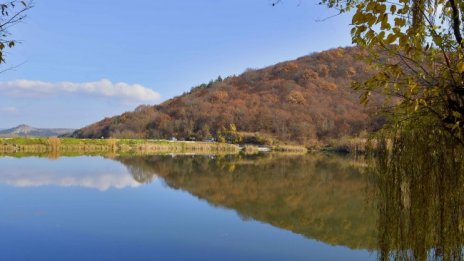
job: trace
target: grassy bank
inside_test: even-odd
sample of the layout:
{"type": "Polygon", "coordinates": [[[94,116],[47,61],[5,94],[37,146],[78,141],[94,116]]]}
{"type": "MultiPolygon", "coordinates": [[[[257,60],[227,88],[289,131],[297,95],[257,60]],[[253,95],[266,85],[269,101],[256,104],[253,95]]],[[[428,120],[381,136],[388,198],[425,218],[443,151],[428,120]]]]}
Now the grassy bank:
{"type": "Polygon", "coordinates": [[[341,153],[342,153],[349,154],[347,153],[361,154],[365,153],[367,146],[368,142],[368,138],[360,137],[341,137],[343,138],[336,139],[332,139],[327,142],[324,147],[321,148],[322,151],[341,153]]]}
{"type": "Polygon", "coordinates": [[[272,151],[279,152],[297,153],[307,153],[307,151],[308,151],[306,147],[293,145],[277,145],[272,147],[272,151]]]}
{"type": "Polygon", "coordinates": [[[62,153],[70,153],[74,152],[87,153],[106,153],[110,152],[127,153],[196,153],[200,154],[205,153],[237,153],[241,150],[237,145],[221,143],[207,142],[192,142],[156,140],[120,139],[86,139],[64,138],[4,138],[0,140],[0,153],[25,153],[29,152],[37,153],[52,152],[56,151],[62,153]]]}
{"type": "Polygon", "coordinates": [[[84,154],[128,153],[133,154],[173,153],[182,154],[188,153],[191,154],[234,154],[242,151],[247,154],[252,154],[270,151],[284,153],[294,153],[303,154],[312,151],[325,151],[337,153],[352,153],[356,154],[364,152],[367,144],[367,138],[351,137],[347,137],[325,141],[326,142],[319,141],[312,146],[304,146],[284,144],[275,144],[271,146],[267,146],[245,145],[241,147],[235,144],[211,142],[176,141],[145,139],[88,139],[66,138],[30,138],[19,137],[15,138],[0,138],[0,153],[6,154],[19,153],[40,153],[59,152],[60,155],[77,153],[84,154]]]}

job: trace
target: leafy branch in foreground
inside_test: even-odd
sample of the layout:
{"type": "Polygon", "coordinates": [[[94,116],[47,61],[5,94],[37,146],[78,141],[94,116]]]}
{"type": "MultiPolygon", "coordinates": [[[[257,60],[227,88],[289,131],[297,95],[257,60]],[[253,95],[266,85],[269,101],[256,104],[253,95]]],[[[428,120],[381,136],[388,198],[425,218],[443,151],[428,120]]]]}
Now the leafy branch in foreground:
{"type": "Polygon", "coordinates": [[[1,2],[0,5],[0,64],[6,63],[5,55],[7,48],[12,48],[16,45],[17,41],[13,39],[9,29],[13,26],[21,22],[26,17],[26,13],[33,5],[33,1],[24,1],[12,0],[14,1],[1,2]]]}
{"type": "Polygon", "coordinates": [[[355,88],[363,91],[361,102],[367,103],[371,94],[379,91],[387,96],[390,105],[395,104],[388,111],[392,113],[394,126],[399,127],[410,119],[430,117],[436,119],[439,126],[451,134],[459,143],[464,144],[464,55],[463,28],[464,2],[451,0],[422,0],[378,1],[370,0],[366,1],[350,0],[346,1],[332,0],[322,0],[321,4],[337,9],[342,13],[353,13],[351,34],[353,43],[370,50],[370,62],[378,68],[377,73],[367,81],[355,83],[355,88]]]}

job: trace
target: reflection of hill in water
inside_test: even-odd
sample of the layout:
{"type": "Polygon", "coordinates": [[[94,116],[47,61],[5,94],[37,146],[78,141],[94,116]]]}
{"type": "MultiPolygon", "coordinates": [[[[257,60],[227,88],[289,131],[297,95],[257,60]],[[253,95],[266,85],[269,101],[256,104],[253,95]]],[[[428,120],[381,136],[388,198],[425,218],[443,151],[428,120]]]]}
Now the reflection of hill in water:
{"type": "Polygon", "coordinates": [[[152,156],[148,157],[123,157],[118,159],[133,171],[135,180],[145,182],[150,181],[156,173],[165,180],[166,184],[173,188],[185,190],[198,197],[206,200],[211,204],[236,210],[240,216],[264,222],[299,234],[335,245],[343,245],[353,248],[364,248],[373,249],[375,242],[375,210],[367,203],[366,196],[367,183],[356,167],[345,159],[320,155],[313,156],[273,156],[252,158],[243,156],[235,157],[213,158],[203,156],[187,157],[152,156]]]}

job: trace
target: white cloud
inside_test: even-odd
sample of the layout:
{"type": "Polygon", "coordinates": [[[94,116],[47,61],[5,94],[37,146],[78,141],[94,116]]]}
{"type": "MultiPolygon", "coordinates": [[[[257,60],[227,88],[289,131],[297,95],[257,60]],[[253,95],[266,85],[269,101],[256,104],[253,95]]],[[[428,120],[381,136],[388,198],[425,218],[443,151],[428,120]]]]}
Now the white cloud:
{"type": "Polygon", "coordinates": [[[16,107],[3,107],[5,108],[0,108],[0,112],[3,112],[13,114],[17,113],[18,111],[16,107]]]}
{"type": "Polygon", "coordinates": [[[126,188],[134,188],[142,185],[129,174],[126,168],[115,162],[107,166],[107,162],[113,162],[108,160],[101,160],[101,158],[88,158],[83,157],[67,158],[60,158],[61,164],[43,158],[36,160],[29,158],[21,159],[5,157],[0,159],[2,170],[0,177],[0,184],[26,188],[29,187],[54,186],[67,187],[80,187],[97,189],[103,191],[113,188],[121,189],[126,188]],[[79,167],[77,167],[70,170],[66,168],[68,161],[79,167]],[[89,164],[78,164],[85,162],[89,164]],[[24,165],[23,161],[27,162],[24,165]]]}
{"type": "Polygon", "coordinates": [[[154,103],[160,100],[160,94],[151,89],[138,84],[129,84],[122,82],[114,83],[106,79],[101,79],[103,80],[92,82],[58,82],[54,83],[34,80],[19,80],[0,82],[0,93],[8,94],[18,96],[28,96],[35,95],[67,93],[72,94],[83,94],[91,96],[107,97],[120,100],[124,102],[141,102],[154,103]]]}
{"type": "Polygon", "coordinates": [[[110,188],[116,188],[120,189],[128,187],[138,187],[140,184],[129,175],[125,173],[90,173],[77,176],[67,175],[63,175],[63,173],[46,173],[40,172],[38,173],[31,170],[30,172],[17,170],[9,173],[15,173],[10,175],[8,174],[0,176],[0,184],[5,184],[18,187],[35,187],[55,185],[56,186],[67,187],[76,186],[88,188],[94,188],[102,191],[106,191],[110,188]]]}

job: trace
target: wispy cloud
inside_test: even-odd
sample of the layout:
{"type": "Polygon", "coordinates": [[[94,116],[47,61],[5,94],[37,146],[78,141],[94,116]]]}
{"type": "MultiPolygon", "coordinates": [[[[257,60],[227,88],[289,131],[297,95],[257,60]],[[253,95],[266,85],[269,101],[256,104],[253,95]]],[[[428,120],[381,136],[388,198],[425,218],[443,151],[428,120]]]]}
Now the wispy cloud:
{"type": "Polygon", "coordinates": [[[91,96],[96,96],[117,99],[124,102],[138,102],[153,103],[158,102],[160,98],[160,94],[151,89],[139,84],[130,84],[122,82],[114,83],[106,79],[101,79],[103,80],[92,82],[54,82],[56,83],[33,80],[19,80],[0,82],[0,92],[6,95],[23,96],[54,94],[66,93],[71,94],[83,94],[91,96]]]}
{"type": "Polygon", "coordinates": [[[55,185],[55,186],[68,187],[77,186],[87,188],[92,188],[105,191],[111,188],[116,188],[121,189],[129,187],[137,187],[141,185],[131,177],[133,176],[123,172],[121,173],[103,172],[97,170],[90,173],[85,170],[87,169],[80,169],[82,172],[77,175],[66,172],[57,172],[52,170],[48,172],[38,172],[32,167],[20,170],[14,171],[12,167],[6,167],[5,171],[5,175],[0,175],[0,184],[5,184],[17,187],[35,187],[55,185]]]}
{"type": "Polygon", "coordinates": [[[5,108],[0,108],[0,112],[12,114],[14,114],[18,112],[18,109],[15,107],[3,107],[5,108]]]}

